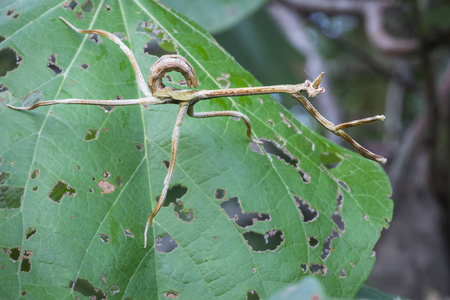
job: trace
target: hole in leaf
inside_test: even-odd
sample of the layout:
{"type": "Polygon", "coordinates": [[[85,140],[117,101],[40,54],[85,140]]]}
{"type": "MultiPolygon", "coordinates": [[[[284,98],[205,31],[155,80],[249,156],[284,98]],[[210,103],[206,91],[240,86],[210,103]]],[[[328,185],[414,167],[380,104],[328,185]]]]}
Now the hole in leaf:
{"type": "Polygon", "coordinates": [[[22,260],[20,268],[20,271],[25,272],[30,272],[32,267],[31,264],[31,259],[30,259],[33,254],[33,252],[28,250],[25,250],[23,253],[22,260]]]}
{"type": "Polygon", "coordinates": [[[116,294],[120,292],[120,289],[118,285],[112,285],[110,288],[110,292],[112,295],[116,294]]]}
{"type": "Polygon", "coordinates": [[[104,171],[103,176],[104,179],[106,179],[110,177],[111,175],[112,174],[108,171],[104,171]]]}
{"type": "Polygon", "coordinates": [[[273,120],[272,119],[268,119],[267,122],[268,125],[270,126],[274,126],[275,125],[273,120]]]}
{"type": "Polygon", "coordinates": [[[301,170],[298,171],[301,177],[301,179],[304,183],[308,183],[312,180],[311,179],[310,175],[305,172],[301,170]]]}
{"type": "Polygon", "coordinates": [[[339,273],[339,277],[342,278],[346,278],[347,276],[345,271],[344,268],[341,268],[341,271],[339,273]]]}
{"type": "Polygon", "coordinates": [[[246,297],[246,299],[249,300],[259,300],[260,298],[260,297],[257,292],[253,289],[251,289],[247,292],[246,297]]]}
{"type": "Polygon", "coordinates": [[[7,180],[11,177],[11,174],[0,170],[0,184],[3,185],[6,181],[7,180]]]}
{"type": "Polygon", "coordinates": [[[47,67],[51,70],[56,74],[58,74],[62,73],[63,69],[56,64],[57,59],[58,55],[57,54],[53,54],[48,57],[48,62],[47,67]]]}
{"type": "Polygon", "coordinates": [[[98,130],[96,129],[89,129],[85,135],[84,138],[84,140],[89,141],[97,139],[98,134],[98,130]]]}
{"type": "Polygon", "coordinates": [[[174,299],[178,298],[178,297],[180,293],[176,292],[177,291],[169,290],[171,291],[167,291],[163,293],[164,297],[170,299],[174,299]]]}
{"type": "Polygon", "coordinates": [[[33,180],[37,178],[38,177],[40,172],[39,169],[34,169],[36,170],[33,170],[30,176],[31,179],[33,180]]]}
{"type": "Polygon", "coordinates": [[[170,42],[166,41],[159,41],[155,38],[147,42],[144,47],[143,50],[144,53],[150,55],[160,57],[164,55],[176,54],[175,47],[170,42]],[[170,50],[165,50],[168,49],[170,50]]]}
{"type": "Polygon", "coordinates": [[[105,180],[100,180],[97,185],[98,188],[102,189],[101,194],[101,195],[105,194],[109,194],[114,192],[116,188],[114,185],[109,182],[105,180]]]}
{"type": "Polygon", "coordinates": [[[27,294],[27,291],[22,291],[21,295],[24,296],[28,295],[27,294]]]}
{"type": "Polygon", "coordinates": [[[15,11],[15,9],[10,9],[6,12],[6,16],[11,16],[15,11]]]}
{"type": "Polygon", "coordinates": [[[339,180],[338,182],[343,188],[349,192],[350,192],[350,190],[347,184],[343,181],[339,180]]]}
{"type": "Polygon", "coordinates": [[[124,229],[124,233],[127,237],[134,238],[134,234],[128,229],[124,229]]]}
{"type": "Polygon", "coordinates": [[[309,265],[305,263],[301,263],[300,267],[303,273],[307,273],[309,268],[308,266],[309,265]]]}
{"type": "Polygon", "coordinates": [[[84,13],[82,12],[76,12],[76,18],[79,20],[83,20],[84,18],[84,13]]]}
{"type": "Polygon", "coordinates": [[[21,14],[16,14],[12,16],[12,19],[17,19],[20,15],[21,14]]]}
{"type": "Polygon", "coordinates": [[[111,9],[111,6],[110,6],[106,4],[105,3],[104,8],[106,11],[111,11],[112,7],[111,9]]]}
{"type": "Polygon", "coordinates": [[[143,145],[139,143],[136,143],[136,148],[138,151],[142,151],[143,147],[143,145]]]}
{"type": "Polygon", "coordinates": [[[273,230],[269,231],[264,234],[262,234],[248,230],[243,234],[243,236],[249,246],[250,250],[254,252],[259,252],[274,251],[278,249],[282,244],[284,240],[283,234],[281,230],[273,230]]]}
{"type": "Polygon", "coordinates": [[[332,233],[326,238],[323,244],[323,247],[321,255],[322,260],[326,260],[329,256],[331,252],[332,248],[332,242],[335,238],[339,238],[340,236],[336,229],[333,229],[332,233]]]}
{"type": "Polygon", "coordinates": [[[15,247],[10,249],[6,248],[2,248],[2,252],[7,255],[8,255],[11,260],[11,261],[15,263],[19,261],[20,258],[21,248],[17,247],[15,247]]]}
{"type": "Polygon", "coordinates": [[[299,160],[291,154],[286,151],[279,144],[272,140],[260,139],[263,143],[264,148],[266,152],[285,162],[285,163],[290,165],[294,167],[297,167],[299,163],[299,160]]]}
{"type": "Polygon", "coordinates": [[[294,195],[295,200],[298,207],[300,211],[302,216],[302,220],[307,223],[315,221],[318,217],[319,215],[318,211],[317,211],[311,207],[308,203],[296,195],[294,195]]]}
{"type": "Polygon", "coordinates": [[[22,104],[24,107],[28,107],[34,104],[43,100],[45,100],[41,91],[34,91],[28,94],[20,100],[22,104]]]}
{"type": "MultiPolygon", "coordinates": [[[[11,92],[8,87],[7,88],[4,84],[0,84],[0,93],[4,93],[8,92],[11,93],[11,92]]],[[[4,37],[0,35],[0,44],[4,39],[4,37]]],[[[0,102],[1,102],[5,101],[3,99],[5,98],[0,98],[0,102]]],[[[1,162],[0,164],[1,166],[1,162]]]]}
{"type": "Polygon", "coordinates": [[[89,35],[89,40],[93,41],[93,42],[98,44],[102,42],[102,40],[100,36],[98,34],[94,33],[89,35]]]}
{"type": "Polygon", "coordinates": [[[107,299],[107,295],[101,289],[97,288],[89,281],[85,279],[81,278],[77,278],[76,281],[70,281],[69,286],[70,289],[92,299],[102,299],[106,300],[107,299]]]}
{"type": "Polygon", "coordinates": [[[301,177],[302,182],[306,183],[310,183],[311,177],[307,173],[300,169],[299,164],[299,159],[291,154],[286,148],[275,141],[271,140],[264,139],[260,139],[263,143],[263,147],[266,152],[272,155],[278,159],[295,168],[299,173],[301,177]]]}
{"type": "Polygon", "coordinates": [[[89,64],[85,63],[84,63],[80,65],[80,68],[84,70],[87,70],[89,68],[89,64]]]}
{"type": "Polygon", "coordinates": [[[39,188],[39,186],[34,186],[32,189],[33,192],[36,192],[39,188]]]}
{"type": "Polygon", "coordinates": [[[171,163],[167,160],[163,160],[162,162],[165,168],[168,169],[170,164],[171,163]]]}
{"type": "Polygon", "coordinates": [[[21,207],[22,199],[24,192],[24,188],[20,187],[12,186],[0,186],[0,209],[12,209],[19,208],[21,207]]]}
{"type": "Polygon", "coordinates": [[[320,154],[319,158],[326,168],[331,169],[335,168],[340,165],[343,159],[337,154],[333,152],[325,152],[321,154],[320,154]]]}
{"type": "Polygon", "coordinates": [[[337,210],[333,212],[332,219],[335,224],[339,230],[343,233],[345,232],[345,225],[344,221],[342,217],[337,210]]]}
{"type": "MultiPolygon", "coordinates": [[[[96,106],[104,110],[105,113],[108,113],[112,111],[114,107],[115,106],[102,105],[98,105],[96,106]]],[[[106,130],[104,129],[104,131],[108,131],[106,130]]]]}
{"type": "Polygon", "coordinates": [[[26,240],[27,240],[37,232],[35,231],[37,231],[35,227],[28,227],[26,231],[25,230],[25,234],[26,240]]]}
{"type": "Polygon", "coordinates": [[[242,206],[238,197],[233,197],[224,201],[220,205],[230,219],[234,220],[237,226],[244,228],[254,225],[258,221],[269,221],[270,219],[269,214],[263,214],[255,212],[243,212],[242,206]]]}
{"type": "Polygon", "coordinates": [[[104,233],[100,233],[99,235],[100,239],[102,242],[103,243],[109,243],[110,241],[110,239],[108,235],[104,233]]]}
{"type": "Polygon", "coordinates": [[[119,175],[116,179],[116,183],[119,187],[123,186],[123,178],[120,176],[119,175]]]}
{"type": "Polygon", "coordinates": [[[56,203],[60,203],[61,199],[65,196],[73,197],[77,195],[76,189],[75,189],[71,187],[65,182],[63,180],[59,180],[53,187],[51,190],[48,195],[49,199],[56,203]]]}
{"type": "MultiPolygon", "coordinates": [[[[176,214],[177,218],[187,223],[191,222],[194,218],[194,214],[193,209],[184,210],[184,205],[181,199],[184,195],[186,195],[188,191],[187,187],[180,184],[176,184],[169,188],[169,189],[165,200],[163,206],[166,207],[173,203],[174,207],[174,211],[176,214]]],[[[160,197],[158,196],[156,199],[158,202],[160,197]]]]}
{"type": "Polygon", "coordinates": [[[94,9],[94,4],[91,0],[87,0],[82,4],[81,8],[83,12],[88,13],[92,13],[94,9]]]}
{"type": "Polygon", "coordinates": [[[313,248],[317,247],[317,246],[319,243],[318,239],[312,236],[309,236],[308,238],[308,242],[311,248],[313,248]]]}
{"type": "Polygon", "coordinates": [[[156,251],[160,253],[169,253],[175,250],[178,246],[177,242],[167,233],[166,233],[162,236],[157,236],[155,240],[156,247],[156,251]]]}
{"type": "Polygon", "coordinates": [[[0,51],[0,77],[4,77],[7,73],[16,69],[17,69],[22,62],[22,57],[18,55],[16,51],[15,50],[9,47],[5,47],[7,48],[1,48],[0,51]]]}
{"type": "Polygon", "coordinates": [[[338,210],[341,210],[343,206],[344,195],[343,194],[339,187],[338,190],[336,202],[338,210]]]}
{"type": "MultiPolygon", "coordinates": [[[[182,184],[176,184],[174,185],[168,189],[167,195],[163,205],[164,207],[168,207],[171,203],[175,203],[177,199],[181,199],[183,196],[187,194],[188,190],[189,189],[185,186],[180,185],[182,184]]],[[[156,201],[159,201],[159,195],[156,199],[156,201]]]]}
{"type": "Polygon", "coordinates": [[[250,149],[258,154],[263,155],[265,154],[263,153],[261,145],[254,142],[251,142],[249,145],[250,149]]]}
{"type": "Polygon", "coordinates": [[[230,76],[230,74],[225,73],[221,73],[221,77],[217,77],[216,80],[220,85],[222,89],[227,89],[229,88],[231,84],[229,80],[230,76]]]}
{"type": "Polygon", "coordinates": [[[72,0],[73,1],[68,1],[63,4],[63,8],[67,9],[68,8],[72,10],[76,10],[75,9],[78,5],[79,4],[78,1],[72,0]]]}
{"type": "Polygon", "coordinates": [[[224,189],[216,189],[215,196],[215,198],[219,200],[224,198],[226,193],[224,189]]]}
{"type": "Polygon", "coordinates": [[[320,272],[321,275],[324,276],[326,275],[327,271],[326,265],[320,264],[311,263],[309,269],[312,275],[314,275],[314,276],[320,272]]]}
{"type": "Polygon", "coordinates": [[[138,22],[134,30],[139,33],[144,33],[152,38],[144,47],[144,53],[151,55],[156,55],[158,56],[166,54],[176,54],[176,45],[174,41],[166,34],[164,30],[160,29],[157,24],[151,21],[146,22],[138,22]]]}
{"type": "Polygon", "coordinates": [[[31,268],[31,263],[29,259],[27,258],[23,258],[20,269],[21,272],[30,272],[31,268]]]}
{"type": "Polygon", "coordinates": [[[295,130],[297,134],[302,134],[301,130],[297,127],[293,121],[287,118],[286,118],[284,114],[280,112],[279,114],[282,119],[283,123],[289,128],[293,127],[295,130]]]}

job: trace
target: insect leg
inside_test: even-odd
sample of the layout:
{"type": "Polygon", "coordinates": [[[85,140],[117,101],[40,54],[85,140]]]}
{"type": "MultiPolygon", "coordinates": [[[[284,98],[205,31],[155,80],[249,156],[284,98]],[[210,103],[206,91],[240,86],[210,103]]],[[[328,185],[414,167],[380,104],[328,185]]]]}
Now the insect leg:
{"type": "Polygon", "coordinates": [[[145,96],[146,97],[151,97],[152,95],[144,79],[140,69],[137,63],[136,59],[131,51],[118,37],[113,34],[103,30],[82,30],[77,28],[70,23],[66,20],[60,16],[60,18],[63,22],[73,30],[79,33],[91,34],[92,33],[101,35],[111,40],[120,46],[121,50],[125,53],[133,67],[137,80],[140,89],[145,96]]]}
{"type": "Polygon", "coordinates": [[[251,123],[249,119],[246,115],[239,112],[233,111],[222,111],[200,112],[194,112],[194,109],[192,104],[188,109],[187,113],[190,117],[197,118],[206,118],[224,116],[239,118],[243,120],[247,128],[247,135],[249,139],[253,142],[260,144],[262,144],[263,143],[258,140],[252,138],[251,131],[251,123]]]}
{"type": "Polygon", "coordinates": [[[147,221],[144,233],[144,249],[147,245],[147,236],[148,228],[150,225],[152,220],[158,212],[162,206],[166,198],[169,187],[174,171],[178,146],[180,130],[180,126],[181,126],[188,109],[189,103],[181,103],[177,116],[177,118],[174,129],[172,135],[172,143],[171,156],[168,171],[164,181],[164,186],[157,204],[147,221]]]}

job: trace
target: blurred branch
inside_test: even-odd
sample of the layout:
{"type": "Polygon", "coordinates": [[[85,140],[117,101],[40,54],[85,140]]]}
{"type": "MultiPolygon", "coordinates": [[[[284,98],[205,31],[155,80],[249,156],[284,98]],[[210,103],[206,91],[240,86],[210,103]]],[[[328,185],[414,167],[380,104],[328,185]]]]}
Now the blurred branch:
{"type": "MultiPolygon", "coordinates": [[[[277,24],[293,48],[306,57],[306,69],[313,74],[319,74],[322,72],[326,73],[327,67],[318,51],[315,47],[313,43],[309,42],[310,39],[307,34],[304,22],[297,13],[288,8],[286,5],[275,2],[268,6],[268,11],[273,19],[277,24]]],[[[317,105],[321,111],[336,123],[341,123],[342,117],[334,96],[329,78],[326,75],[322,81],[324,86],[326,86],[327,92],[321,96],[321,98],[317,105]]],[[[338,142],[338,138],[333,135],[326,136],[335,142],[338,142]]]]}
{"type": "Polygon", "coordinates": [[[401,186],[407,186],[405,179],[409,177],[405,176],[410,173],[414,166],[415,158],[423,151],[424,143],[426,139],[426,122],[427,124],[426,113],[422,113],[416,117],[414,121],[407,129],[403,136],[401,141],[398,145],[395,155],[395,159],[391,159],[392,163],[389,167],[388,172],[392,187],[396,194],[396,200],[397,202],[403,199],[404,188],[401,186]]]}
{"type": "Polygon", "coordinates": [[[394,79],[397,83],[411,90],[419,90],[418,86],[413,77],[411,73],[407,71],[400,73],[394,68],[394,69],[390,66],[385,65],[385,63],[376,59],[370,54],[368,52],[357,46],[340,37],[332,39],[335,44],[345,50],[353,57],[357,58],[362,62],[367,65],[374,71],[384,76],[385,77],[394,79]]]}
{"type": "Polygon", "coordinates": [[[429,35],[423,38],[424,46],[429,50],[430,50],[438,46],[445,44],[450,44],[450,28],[445,28],[443,29],[437,29],[432,31],[427,34],[429,35]]]}
{"type": "Polygon", "coordinates": [[[419,47],[420,43],[418,39],[406,38],[399,38],[391,36],[385,29],[383,24],[386,10],[394,8],[403,8],[404,5],[397,3],[389,3],[384,1],[364,0],[359,1],[351,0],[336,0],[332,1],[322,0],[283,0],[284,3],[301,12],[314,12],[318,11],[330,14],[350,14],[362,16],[365,21],[365,30],[368,37],[374,46],[388,54],[399,55],[403,55],[419,51],[419,47]]]}
{"type": "Polygon", "coordinates": [[[402,115],[403,103],[405,88],[397,83],[396,80],[391,79],[388,83],[387,92],[386,90],[385,111],[386,119],[384,123],[385,133],[385,137],[384,139],[387,144],[398,146],[400,139],[402,131],[402,115]]]}

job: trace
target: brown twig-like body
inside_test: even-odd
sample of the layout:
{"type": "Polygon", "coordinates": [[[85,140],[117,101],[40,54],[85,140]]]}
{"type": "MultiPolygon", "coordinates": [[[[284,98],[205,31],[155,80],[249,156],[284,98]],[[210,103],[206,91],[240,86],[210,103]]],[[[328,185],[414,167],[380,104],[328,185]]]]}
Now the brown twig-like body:
{"type": "Polygon", "coordinates": [[[193,68],[185,58],[179,55],[169,55],[163,56],[151,67],[147,86],[133,54],[129,48],[118,38],[111,33],[101,30],[80,30],[62,18],[63,22],[76,32],[89,34],[93,33],[102,35],[115,42],[127,56],[134,69],[138,85],[145,97],[137,99],[117,100],[99,100],[71,99],[42,101],[27,107],[14,107],[8,104],[10,108],[17,110],[32,110],[38,107],[48,105],[63,104],[105,105],[120,106],[142,104],[150,105],[167,104],[176,104],[180,106],[172,135],[172,142],[171,157],[161,196],[147,221],[144,233],[144,249],[147,245],[147,232],[152,220],[156,215],[164,203],[174,171],[179,140],[180,128],[186,115],[196,118],[204,118],[224,116],[241,118],[246,125],[248,138],[254,143],[262,143],[252,137],[251,123],[248,117],[240,112],[230,111],[194,112],[194,105],[201,100],[224,97],[278,93],[287,93],[300,102],[317,121],[321,123],[324,127],[342,138],[351,145],[363,156],[381,163],[385,163],[386,159],[371,152],[360,145],[344,132],[341,130],[351,127],[384,120],[384,116],[378,116],[335,125],[322,116],[300,92],[307,92],[311,98],[326,91],[320,84],[323,74],[322,72],[313,83],[307,80],[303,83],[295,85],[283,85],[256,87],[236,88],[213,90],[180,90],[164,86],[162,79],[164,74],[170,71],[178,71],[184,76],[189,86],[198,87],[198,82],[193,68]]]}

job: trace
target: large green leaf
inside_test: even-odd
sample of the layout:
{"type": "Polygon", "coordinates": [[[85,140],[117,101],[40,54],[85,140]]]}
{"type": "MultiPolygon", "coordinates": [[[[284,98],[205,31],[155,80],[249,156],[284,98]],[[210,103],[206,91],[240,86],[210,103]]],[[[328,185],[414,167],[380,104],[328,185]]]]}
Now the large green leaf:
{"type": "MultiPolygon", "coordinates": [[[[26,294],[32,298],[59,299],[80,296],[144,299],[175,297],[190,299],[199,297],[232,299],[258,295],[265,298],[302,277],[311,274],[320,279],[328,294],[334,296],[353,296],[370,273],[375,260],[372,250],[383,227],[387,227],[392,214],[389,182],[380,165],[331,143],[301,125],[270,96],[210,100],[197,104],[197,111],[233,109],[247,114],[254,125],[254,135],[265,140],[265,150],[249,145],[244,124],[228,118],[186,119],[181,129],[180,148],[169,199],[174,201],[158,213],[150,230],[149,248],[142,248],[144,224],[161,191],[170,153],[171,133],[176,117],[177,106],[134,107],[58,106],[43,107],[29,112],[7,110],[6,105],[36,90],[30,97],[42,97],[46,100],[70,98],[101,99],[138,98],[139,92],[130,63],[117,45],[108,40],[75,33],[57,19],[62,16],[80,28],[96,28],[116,32],[131,48],[145,74],[158,55],[175,51],[187,58],[194,66],[202,89],[258,85],[257,81],[237,64],[205,31],[156,2],[148,1],[11,1],[0,1],[1,51],[20,61],[4,68],[0,98],[0,208],[2,212],[0,219],[0,294],[6,298],[16,298],[26,294]]],[[[175,83],[182,78],[177,74],[171,74],[175,83]]]]}

